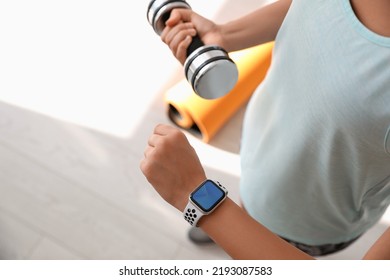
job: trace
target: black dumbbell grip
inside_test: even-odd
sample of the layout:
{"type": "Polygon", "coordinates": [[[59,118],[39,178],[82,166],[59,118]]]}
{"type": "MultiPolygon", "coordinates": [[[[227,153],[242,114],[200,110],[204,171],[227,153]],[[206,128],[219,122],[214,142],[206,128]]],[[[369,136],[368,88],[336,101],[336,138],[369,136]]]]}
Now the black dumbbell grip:
{"type": "Polygon", "coordinates": [[[187,49],[187,57],[189,57],[191,53],[195,51],[197,49],[205,45],[204,44],[198,35],[197,35],[192,38],[192,42],[191,43],[187,49]]]}

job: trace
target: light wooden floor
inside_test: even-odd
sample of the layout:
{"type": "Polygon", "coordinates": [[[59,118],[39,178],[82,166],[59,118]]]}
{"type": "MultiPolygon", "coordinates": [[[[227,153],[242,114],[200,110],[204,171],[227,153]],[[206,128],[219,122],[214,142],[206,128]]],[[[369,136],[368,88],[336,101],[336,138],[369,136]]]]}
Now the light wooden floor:
{"type": "MultiPolygon", "coordinates": [[[[124,83],[125,89],[129,91],[126,96],[112,94],[117,101],[113,104],[107,102],[104,96],[96,96],[96,92],[78,92],[79,96],[72,95],[67,99],[56,100],[61,94],[45,100],[38,89],[12,92],[12,86],[0,88],[0,259],[230,259],[227,255],[215,245],[195,246],[187,238],[188,227],[178,212],[162,201],[145,180],[138,167],[148,136],[157,122],[169,123],[162,94],[167,78],[177,75],[177,64],[169,63],[158,69],[150,70],[153,75],[158,70],[164,73],[160,79],[147,80],[133,72],[133,87],[124,83]],[[138,93],[140,98],[127,96],[138,93]]],[[[246,108],[242,108],[226,125],[210,144],[204,144],[194,135],[187,133],[191,142],[197,150],[209,177],[217,178],[228,186],[233,199],[238,201],[239,163],[238,151],[242,116],[246,108]]],[[[352,259],[360,258],[364,251],[390,223],[388,212],[380,223],[349,249],[330,258],[352,259]]],[[[246,10],[228,9],[235,1],[225,1],[227,6],[222,6],[215,18],[230,17],[246,10]]],[[[247,1],[246,9],[259,5],[259,1],[247,1]]],[[[161,50],[162,56],[170,60],[170,54],[161,50]]],[[[1,74],[8,70],[0,66],[1,74]]],[[[151,67],[154,61],[145,61],[151,67]]]]}
{"type": "Polygon", "coordinates": [[[147,183],[141,174],[138,167],[147,137],[156,121],[167,121],[160,105],[160,119],[150,121],[136,138],[124,139],[117,138],[9,105],[0,102],[0,237],[0,259],[72,258],[93,259],[164,259],[187,258],[227,258],[216,246],[200,247],[193,246],[186,238],[187,225],[183,223],[181,215],[161,200],[147,183]]]}

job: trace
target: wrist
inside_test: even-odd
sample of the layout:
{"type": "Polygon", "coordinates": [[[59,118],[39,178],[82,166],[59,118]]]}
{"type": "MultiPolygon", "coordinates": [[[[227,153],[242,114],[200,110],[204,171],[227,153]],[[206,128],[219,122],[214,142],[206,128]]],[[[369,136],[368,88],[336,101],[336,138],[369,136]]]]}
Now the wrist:
{"type": "Polygon", "coordinates": [[[246,40],[247,39],[242,36],[242,31],[238,25],[237,27],[237,22],[235,21],[229,21],[229,22],[219,25],[219,31],[221,35],[221,40],[224,48],[227,52],[231,52],[243,49],[246,45],[246,40]]]}
{"type": "Polygon", "coordinates": [[[201,227],[205,232],[209,226],[213,227],[213,224],[216,224],[215,221],[220,222],[221,218],[223,220],[224,215],[228,214],[232,206],[237,207],[241,209],[231,198],[227,197],[225,201],[216,209],[215,210],[212,215],[208,215],[203,217],[198,223],[198,227],[201,227]]]}
{"type": "Polygon", "coordinates": [[[171,204],[180,211],[183,212],[189,200],[189,198],[192,192],[203,182],[208,178],[204,177],[199,177],[198,179],[194,179],[189,181],[190,182],[184,183],[181,188],[180,186],[181,191],[176,193],[177,194],[175,200],[175,202],[171,204]]]}
{"type": "Polygon", "coordinates": [[[220,34],[221,39],[220,46],[225,49],[228,53],[232,51],[234,51],[234,49],[230,41],[230,30],[229,23],[224,23],[226,24],[221,24],[217,26],[218,34],[220,34]]]}

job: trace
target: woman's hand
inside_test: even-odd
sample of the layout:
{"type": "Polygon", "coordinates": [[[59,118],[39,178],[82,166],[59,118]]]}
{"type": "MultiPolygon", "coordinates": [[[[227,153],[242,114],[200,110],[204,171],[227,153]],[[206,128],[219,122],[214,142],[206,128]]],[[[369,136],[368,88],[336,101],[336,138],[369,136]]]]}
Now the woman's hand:
{"type": "Polygon", "coordinates": [[[180,211],[183,211],[188,201],[190,193],[202,182],[207,179],[204,170],[195,151],[188,141],[185,135],[178,129],[174,127],[160,124],[156,126],[153,133],[148,140],[148,144],[144,152],[145,158],[141,161],[140,166],[141,170],[147,179],[161,196],[165,200],[180,211]]]}
{"type": "Polygon", "coordinates": [[[210,44],[222,46],[222,37],[219,30],[219,26],[213,22],[197,14],[190,9],[173,9],[168,20],[166,21],[164,30],[161,34],[162,41],[167,44],[176,58],[184,65],[187,56],[186,52],[188,47],[192,41],[192,37],[197,35],[200,37],[204,44],[210,44]]]}

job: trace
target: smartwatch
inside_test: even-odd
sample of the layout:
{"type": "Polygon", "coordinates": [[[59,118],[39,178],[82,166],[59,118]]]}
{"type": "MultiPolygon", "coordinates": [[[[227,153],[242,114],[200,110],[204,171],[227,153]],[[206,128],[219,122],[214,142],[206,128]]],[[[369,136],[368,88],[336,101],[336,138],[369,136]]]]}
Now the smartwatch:
{"type": "Polygon", "coordinates": [[[211,213],[226,199],[228,192],[225,187],[220,184],[219,182],[210,180],[206,180],[190,194],[189,201],[183,212],[184,219],[192,226],[197,226],[198,222],[202,216],[207,215],[211,213]]]}

